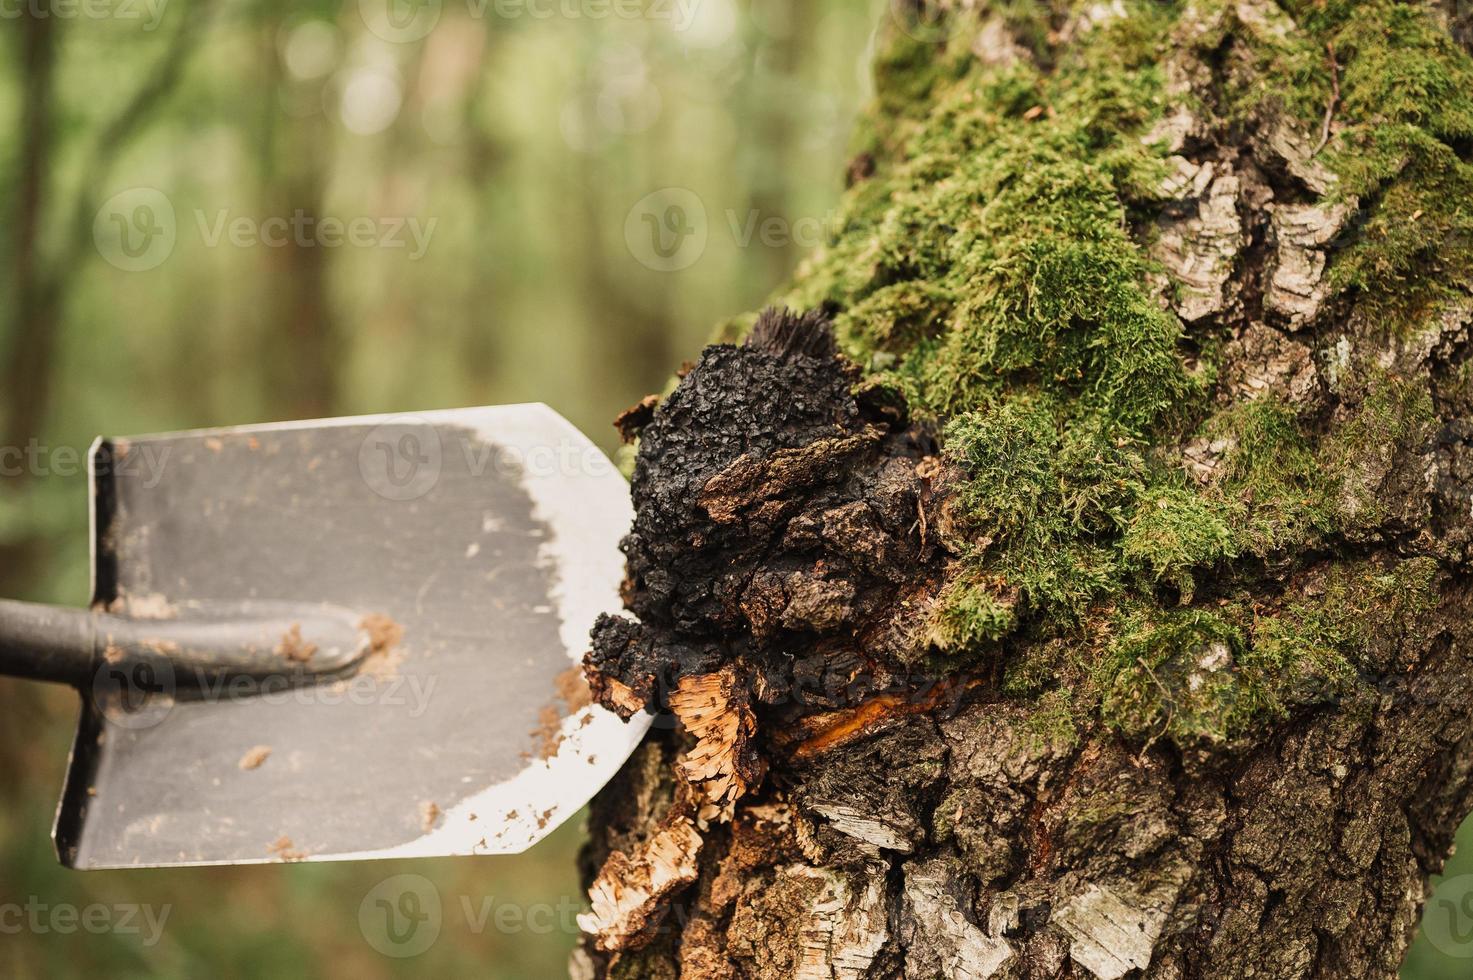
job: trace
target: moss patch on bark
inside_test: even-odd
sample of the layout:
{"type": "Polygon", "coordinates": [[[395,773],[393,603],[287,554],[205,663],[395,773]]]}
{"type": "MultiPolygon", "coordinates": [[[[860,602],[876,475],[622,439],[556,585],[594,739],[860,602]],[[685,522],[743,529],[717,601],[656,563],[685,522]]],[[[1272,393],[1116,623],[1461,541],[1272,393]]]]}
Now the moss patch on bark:
{"type": "MultiPolygon", "coordinates": [[[[1215,398],[1226,328],[1212,319],[1186,326],[1170,308],[1176,287],[1151,255],[1182,141],[1171,132],[1174,115],[1193,112],[1219,129],[1285,127],[1323,140],[1293,161],[1304,205],[1354,212],[1329,247],[1328,304],[1387,339],[1414,335],[1473,289],[1473,62],[1419,6],[1384,2],[1166,4],[1125,0],[1116,4],[991,4],[991,13],[934,11],[893,35],[878,57],[876,104],[861,141],[867,175],[845,196],[837,235],[805,263],[781,303],[832,314],[843,350],[877,383],[902,391],[914,414],[937,421],[948,458],[966,475],[957,491],[967,547],[924,627],[943,660],[959,666],[1007,643],[1013,688],[1047,696],[1051,724],[1092,714],[1132,735],[1211,743],[1352,686],[1360,671],[1355,635],[1335,607],[1392,572],[1347,566],[1345,588],[1265,606],[1230,570],[1242,560],[1281,566],[1408,530],[1379,501],[1384,475],[1427,439],[1434,412],[1426,377],[1401,376],[1353,352],[1325,366],[1339,403],[1333,413],[1286,403],[1280,393],[1252,400],[1215,398]],[[1217,66],[1214,106],[1177,75],[1179,49],[1217,66]],[[1089,660],[1068,693],[1018,677],[1056,675],[1067,658],[1089,660]],[[1181,446],[1197,446],[1205,463],[1184,466],[1181,446]]],[[[750,317],[725,325],[723,339],[742,337],[750,317]]]]}

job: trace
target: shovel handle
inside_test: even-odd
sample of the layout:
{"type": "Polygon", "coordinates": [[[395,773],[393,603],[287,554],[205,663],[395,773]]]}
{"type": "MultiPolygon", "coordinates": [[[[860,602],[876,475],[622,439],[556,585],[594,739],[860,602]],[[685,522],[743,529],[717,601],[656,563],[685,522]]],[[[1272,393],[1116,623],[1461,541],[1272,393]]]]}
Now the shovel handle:
{"type": "Polygon", "coordinates": [[[81,684],[95,668],[96,625],[93,615],[87,611],[0,599],[0,675],[36,680],[81,684]]]}
{"type": "Polygon", "coordinates": [[[86,687],[100,668],[147,664],[166,671],[171,683],[184,688],[211,684],[237,677],[303,679],[339,676],[354,667],[370,649],[370,638],[357,613],[329,605],[261,602],[190,603],[166,619],[131,618],[97,610],[82,610],[0,599],[0,675],[86,687]]]}

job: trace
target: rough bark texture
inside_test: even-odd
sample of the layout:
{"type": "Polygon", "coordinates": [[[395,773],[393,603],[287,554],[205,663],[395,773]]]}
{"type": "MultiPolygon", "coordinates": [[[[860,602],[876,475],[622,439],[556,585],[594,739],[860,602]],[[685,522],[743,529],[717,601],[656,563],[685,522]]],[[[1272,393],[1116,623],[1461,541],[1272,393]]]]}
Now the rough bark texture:
{"type": "Polygon", "coordinates": [[[595,804],[584,870],[594,894],[574,977],[740,978],[1395,977],[1427,891],[1473,801],[1473,496],[1473,216],[1473,88],[1466,13],[1444,4],[1199,3],[1175,6],[1118,2],[1016,8],[965,2],[908,9],[880,61],[880,97],[842,232],[801,274],[788,303],[823,313],[770,312],[706,351],[667,397],[620,420],[639,439],[626,601],[632,615],[602,618],[586,665],[596,697],[615,711],[655,710],[662,723],[595,804]],[[1068,209],[1100,190],[1099,224],[1068,209]]]}

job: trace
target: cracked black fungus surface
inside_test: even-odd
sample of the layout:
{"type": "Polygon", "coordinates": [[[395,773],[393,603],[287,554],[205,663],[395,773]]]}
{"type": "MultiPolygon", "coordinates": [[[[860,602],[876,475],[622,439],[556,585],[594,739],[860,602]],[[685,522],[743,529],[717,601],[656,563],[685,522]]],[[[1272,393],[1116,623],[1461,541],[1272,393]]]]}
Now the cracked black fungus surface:
{"type": "Polygon", "coordinates": [[[710,346],[643,430],[633,481],[636,521],[623,546],[629,562],[625,601],[637,618],[603,615],[595,626],[588,666],[596,697],[627,716],[632,710],[609,695],[611,679],[627,687],[646,708],[658,710],[680,678],[734,664],[762,704],[786,716],[850,705],[895,684],[923,642],[922,606],[940,585],[943,553],[927,538],[922,510],[933,492],[924,462],[936,452],[935,440],[924,428],[907,426],[903,402],[890,392],[853,394],[859,371],[836,353],[829,325],[821,315],[767,311],[743,346],[710,346]]]}

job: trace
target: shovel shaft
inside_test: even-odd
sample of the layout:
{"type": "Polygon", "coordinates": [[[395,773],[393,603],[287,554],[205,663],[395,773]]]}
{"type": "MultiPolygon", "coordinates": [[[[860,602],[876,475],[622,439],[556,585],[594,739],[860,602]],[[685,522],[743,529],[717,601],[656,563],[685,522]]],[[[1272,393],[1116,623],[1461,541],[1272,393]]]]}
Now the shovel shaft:
{"type": "Polygon", "coordinates": [[[172,686],[191,687],[239,677],[279,677],[298,681],[335,676],[353,668],[369,648],[369,639],[356,614],[336,607],[279,603],[197,603],[167,619],[136,619],[93,610],[79,610],[0,599],[0,675],[83,686],[92,682],[99,667],[126,669],[129,665],[146,663],[166,673],[172,686]]]}
{"type": "Polygon", "coordinates": [[[94,668],[96,653],[96,623],[93,615],[85,611],[0,599],[0,675],[77,685],[86,680],[94,668]]]}

